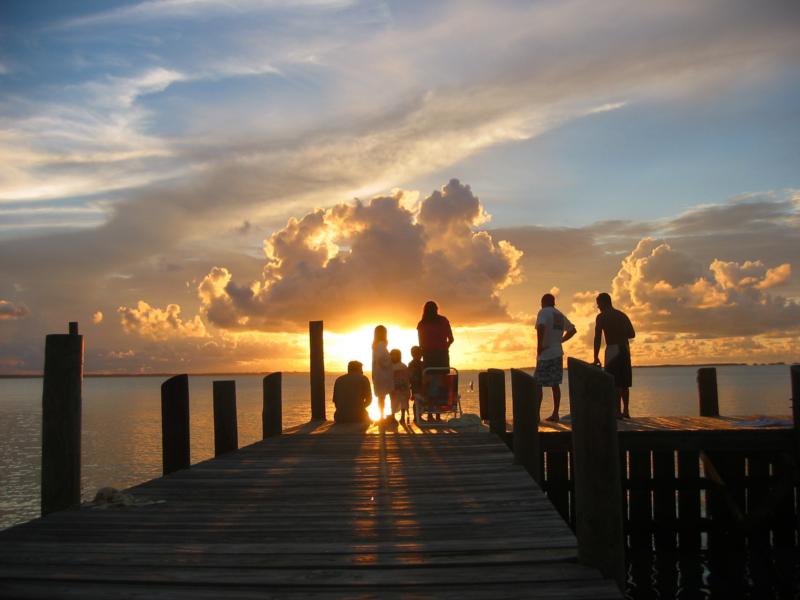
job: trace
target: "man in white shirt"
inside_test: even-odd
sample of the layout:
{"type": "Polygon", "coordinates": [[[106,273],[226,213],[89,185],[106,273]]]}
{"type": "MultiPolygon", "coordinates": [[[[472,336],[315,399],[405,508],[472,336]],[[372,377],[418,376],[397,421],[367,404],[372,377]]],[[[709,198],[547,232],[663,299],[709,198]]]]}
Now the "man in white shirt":
{"type": "Polygon", "coordinates": [[[560,387],[563,377],[563,353],[562,344],[574,336],[577,328],[555,307],[555,298],[552,294],[548,293],[541,298],[541,309],[537,315],[536,323],[537,337],[537,361],[534,377],[539,385],[545,387],[551,387],[553,394],[553,414],[545,420],[558,423],[561,394],[560,387]]]}

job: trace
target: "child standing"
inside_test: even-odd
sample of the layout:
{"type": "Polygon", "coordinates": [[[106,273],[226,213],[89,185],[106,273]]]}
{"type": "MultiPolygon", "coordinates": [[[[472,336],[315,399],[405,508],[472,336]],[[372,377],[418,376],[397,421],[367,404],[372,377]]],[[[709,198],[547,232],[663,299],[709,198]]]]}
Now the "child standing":
{"type": "Polygon", "coordinates": [[[409,370],[401,360],[401,351],[397,349],[393,349],[390,353],[394,379],[394,386],[390,396],[392,413],[401,412],[400,422],[408,423],[408,413],[410,391],[409,370]]]}

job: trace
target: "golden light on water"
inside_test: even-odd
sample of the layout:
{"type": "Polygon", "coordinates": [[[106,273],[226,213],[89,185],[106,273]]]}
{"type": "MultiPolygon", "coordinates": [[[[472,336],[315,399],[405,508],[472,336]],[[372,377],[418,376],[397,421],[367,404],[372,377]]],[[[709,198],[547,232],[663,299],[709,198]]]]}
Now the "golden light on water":
{"type": "MultiPolygon", "coordinates": [[[[345,371],[349,361],[358,360],[363,364],[365,373],[369,378],[371,376],[372,346],[375,325],[366,325],[347,333],[324,332],[324,341],[326,361],[338,370],[345,371]]],[[[418,344],[418,338],[416,330],[383,323],[387,329],[389,346],[389,350],[396,349],[401,351],[401,359],[406,365],[411,359],[410,351],[411,347],[418,344]]],[[[374,422],[380,419],[380,411],[377,398],[373,396],[373,400],[368,409],[370,417],[374,422]]],[[[391,411],[389,398],[387,396],[384,409],[384,416],[388,416],[391,411]]]]}

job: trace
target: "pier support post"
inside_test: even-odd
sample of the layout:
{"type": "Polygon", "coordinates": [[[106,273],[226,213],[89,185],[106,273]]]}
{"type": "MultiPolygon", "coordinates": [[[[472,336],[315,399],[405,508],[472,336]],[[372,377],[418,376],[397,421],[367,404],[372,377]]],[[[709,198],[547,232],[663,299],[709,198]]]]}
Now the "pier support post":
{"type": "Polygon", "coordinates": [[[491,432],[504,436],[506,432],[506,409],[505,378],[503,370],[499,369],[489,369],[487,373],[488,403],[488,413],[491,432]]]}
{"type": "Polygon", "coordinates": [[[791,389],[792,397],[792,411],[795,440],[795,448],[797,456],[800,457],[800,364],[795,364],[790,366],[791,389]]]}
{"type": "Polygon", "coordinates": [[[213,381],[214,440],[216,456],[238,449],[238,439],[235,380],[213,381]]]}
{"type": "Polygon", "coordinates": [[[282,372],[276,372],[268,375],[263,378],[263,387],[262,436],[264,439],[281,434],[282,430],[282,372]]]}
{"type": "Polygon", "coordinates": [[[719,408],[716,367],[702,367],[697,370],[697,381],[700,416],[709,417],[720,417],[719,408]]]}
{"type": "Polygon", "coordinates": [[[481,421],[486,421],[489,419],[488,400],[488,373],[485,371],[481,371],[478,375],[479,412],[481,421]]]}
{"type": "Polygon", "coordinates": [[[623,590],[625,583],[625,567],[619,446],[616,421],[617,401],[613,378],[599,368],[574,358],[568,358],[569,393],[572,418],[572,442],[574,461],[574,478],[576,509],[576,532],[578,540],[578,557],[580,562],[600,569],[604,576],[614,579],[623,590]]]}
{"type": "Polygon", "coordinates": [[[189,386],[187,374],[180,374],[172,377],[161,384],[162,446],[162,467],[164,475],[183,469],[190,468],[190,431],[189,408],[189,386]]]}
{"type": "Polygon", "coordinates": [[[70,322],[68,334],[50,334],[46,336],[42,402],[41,515],[80,505],[81,454],[81,411],[84,341],[82,336],[78,334],[78,323],[70,322]]]}
{"type": "Polygon", "coordinates": [[[311,421],[324,421],[326,418],[325,399],[325,377],[324,358],[323,335],[323,321],[309,321],[309,327],[310,349],[310,376],[311,398],[311,421]]]}
{"type": "Polygon", "coordinates": [[[538,484],[542,484],[542,457],[540,441],[538,430],[540,407],[542,399],[542,388],[533,377],[523,371],[516,369],[511,369],[512,400],[513,412],[513,444],[514,462],[523,466],[538,484]]]}

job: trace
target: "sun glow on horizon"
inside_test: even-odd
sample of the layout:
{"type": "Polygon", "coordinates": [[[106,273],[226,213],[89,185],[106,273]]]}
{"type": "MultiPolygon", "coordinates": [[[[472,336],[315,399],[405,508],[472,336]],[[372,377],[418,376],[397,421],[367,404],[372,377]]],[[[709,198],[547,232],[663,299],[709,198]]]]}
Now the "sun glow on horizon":
{"type": "MultiPolygon", "coordinates": [[[[330,364],[341,371],[346,371],[348,361],[357,360],[363,364],[365,373],[371,380],[372,346],[375,325],[365,325],[350,332],[345,333],[325,332],[324,339],[326,362],[330,359],[330,364]]],[[[411,347],[418,344],[417,330],[390,324],[385,324],[389,346],[389,350],[399,349],[402,355],[401,360],[406,364],[411,360],[410,351],[411,347]]],[[[373,395],[373,399],[368,409],[371,420],[376,421],[380,419],[380,411],[377,398],[373,395]]],[[[388,416],[391,412],[390,402],[388,396],[385,403],[383,416],[388,416]]]]}

